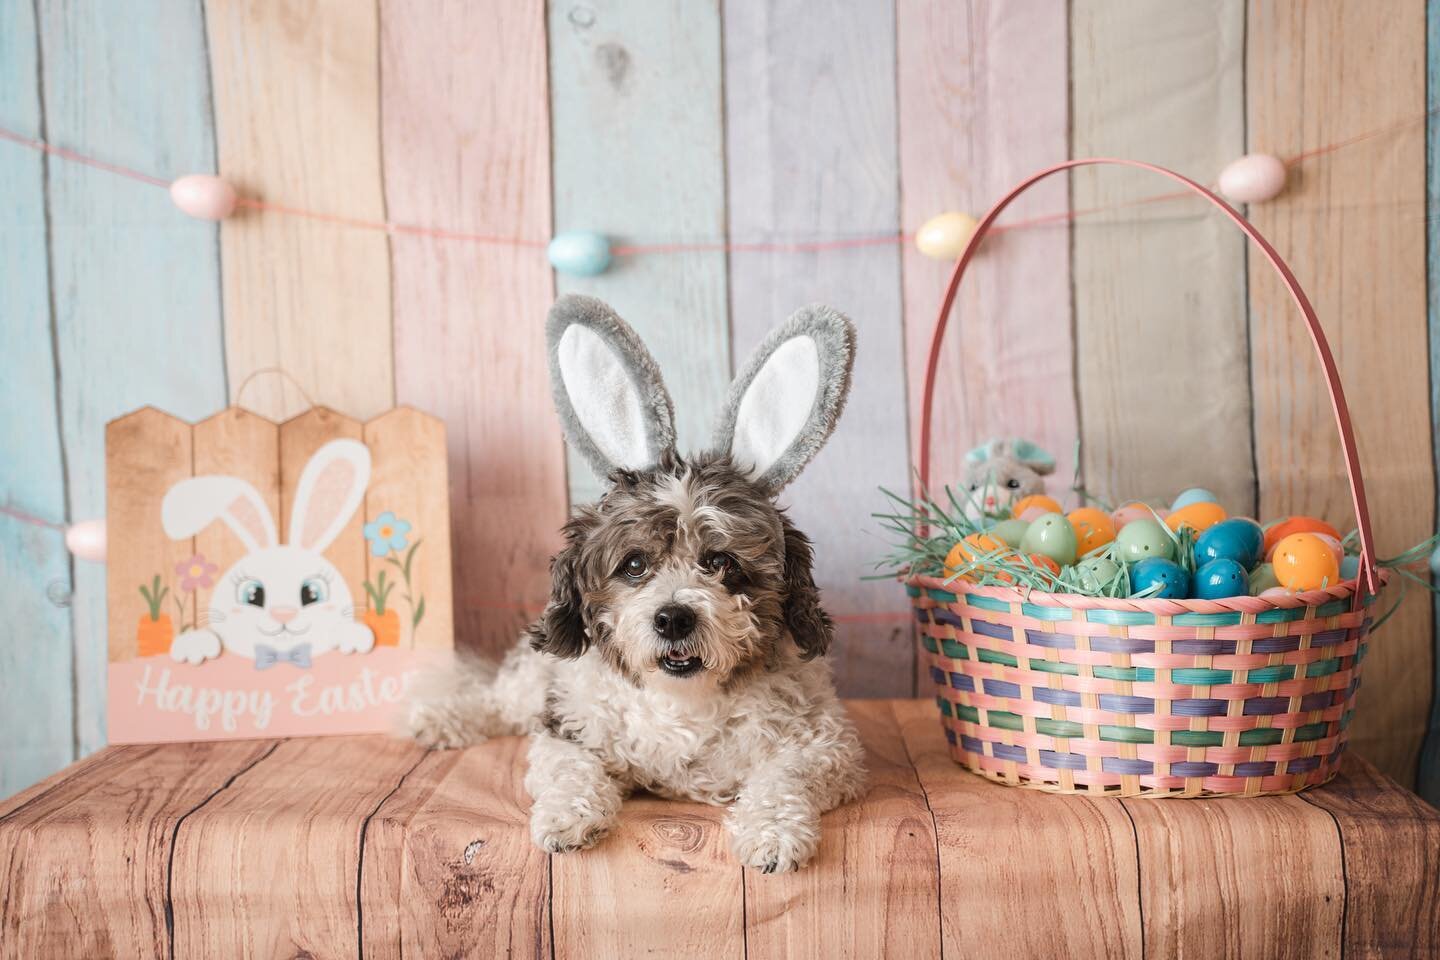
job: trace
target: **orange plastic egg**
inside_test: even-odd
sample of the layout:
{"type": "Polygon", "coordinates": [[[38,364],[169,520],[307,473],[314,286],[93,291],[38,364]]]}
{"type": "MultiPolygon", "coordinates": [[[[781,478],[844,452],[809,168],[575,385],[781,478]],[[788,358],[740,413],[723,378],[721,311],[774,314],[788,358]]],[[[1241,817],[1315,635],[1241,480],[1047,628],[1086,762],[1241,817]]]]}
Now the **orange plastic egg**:
{"type": "MultiPolygon", "coordinates": [[[[944,574],[947,579],[953,577],[957,570],[983,557],[999,552],[1007,554],[1011,552],[1011,548],[1005,542],[990,534],[976,533],[968,536],[953,546],[947,555],[944,567],[944,574]]],[[[970,570],[963,575],[964,579],[978,580],[987,569],[982,565],[970,570]]]]}
{"type": "Polygon", "coordinates": [[[1028,554],[1028,559],[1035,567],[1043,569],[1055,576],[1059,576],[1061,568],[1057,561],[1043,554],[1028,554]]]}
{"type": "Polygon", "coordinates": [[[1168,526],[1178,532],[1182,526],[1189,526],[1197,533],[1202,533],[1217,523],[1227,518],[1227,513],[1219,504],[1208,502],[1195,502],[1171,513],[1164,519],[1168,526]]]}
{"type": "Polygon", "coordinates": [[[1109,514],[1093,507],[1080,507],[1068,514],[1067,518],[1076,533],[1078,553],[1082,556],[1113,541],[1117,534],[1116,524],[1109,514]]]}
{"type": "Polygon", "coordinates": [[[1329,524],[1315,518],[1304,516],[1291,516],[1271,526],[1264,533],[1264,551],[1268,560],[1279,542],[1292,534],[1308,532],[1325,534],[1338,540],[1340,536],[1339,531],[1329,524]]]}
{"type": "Polygon", "coordinates": [[[1315,533],[1306,532],[1292,534],[1284,538],[1276,546],[1273,559],[1274,573],[1280,584],[1291,591],[1315,590],[1339,582],[1339,559],[1331,546],[1315,533]]]}
{"type": "Polygon", "coordinates": [[[1059,503],[1051,497],[1042,494],[1040,495],[1030,495],[1019,499],[1011,506],[1011,516],[1023,518],[1023,514],[1032,508],[1039,507],[1044,509],[1040,513],[1064,513],[1063,509],[1059,503]]]}

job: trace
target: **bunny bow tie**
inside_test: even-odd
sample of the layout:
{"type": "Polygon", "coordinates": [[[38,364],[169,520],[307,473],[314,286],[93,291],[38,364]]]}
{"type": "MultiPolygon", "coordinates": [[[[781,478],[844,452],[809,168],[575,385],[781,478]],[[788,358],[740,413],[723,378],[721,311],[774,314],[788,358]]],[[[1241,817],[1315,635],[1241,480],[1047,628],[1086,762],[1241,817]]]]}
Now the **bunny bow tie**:
{"type": "Polygon", "coordinates": [[[299,644],[285,651],[281,651],[271,646],[259,642],[255,646],[255,670],[266,670],[281,662],[287,662],[298,668],[307,669],[311,668],[311,644],[307,643],[299,644]]]}

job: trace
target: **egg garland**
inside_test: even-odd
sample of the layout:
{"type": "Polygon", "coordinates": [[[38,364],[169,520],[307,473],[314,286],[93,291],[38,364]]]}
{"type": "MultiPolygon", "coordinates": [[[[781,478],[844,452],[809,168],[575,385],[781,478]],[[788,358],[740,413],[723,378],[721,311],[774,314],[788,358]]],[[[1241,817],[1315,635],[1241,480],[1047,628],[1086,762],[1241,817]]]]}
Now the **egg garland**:
{"type": "Polygon", "coordinates": [[[602,234],[590,231],[568,231],[555,235],[547,247],[547,259],[556,271],[567,275],[586,277],[599,275],[608,269],[612,260],[612,251],[609,239],[602,234]]]}

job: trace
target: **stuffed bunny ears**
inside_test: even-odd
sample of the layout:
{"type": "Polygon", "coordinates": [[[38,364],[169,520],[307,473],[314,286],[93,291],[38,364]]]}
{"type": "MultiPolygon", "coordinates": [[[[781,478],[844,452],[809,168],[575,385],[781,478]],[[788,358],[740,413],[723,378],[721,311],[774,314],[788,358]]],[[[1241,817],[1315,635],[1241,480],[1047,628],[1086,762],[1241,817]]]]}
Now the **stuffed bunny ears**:
{"type": "MultiPolygon", "coordinates": [[[[836,425],[850,387],[856,333],[850,320],[829,307],[811,306],[800,310],[765,339],[731,384],[714,437],[714,451],[728,454],[759,485],[774,494],[793,480],[822,447],[836,425]]],[[[675,451],[674,408],[655,362],[635,332],[604,303],[594,298],[567,294],[551,309],[546,328],[554,400],[567,438],[603,479],[619,470],[640,471],[654,467],[666,453],[675,451]]]]}

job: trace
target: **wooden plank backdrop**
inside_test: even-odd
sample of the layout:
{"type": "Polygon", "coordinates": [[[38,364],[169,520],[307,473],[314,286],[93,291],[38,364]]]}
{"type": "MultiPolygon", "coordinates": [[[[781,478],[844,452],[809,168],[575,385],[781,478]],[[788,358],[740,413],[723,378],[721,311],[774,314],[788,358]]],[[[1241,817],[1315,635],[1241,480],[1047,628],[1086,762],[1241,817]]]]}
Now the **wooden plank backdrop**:
{"type": "MultiPolygon", "coordinates": [[[[246,463],[279,508],[283,472],[298,469],[304,420],[277,429],[220,409],[236,399],[279,421],[308,403],[283,377],[249,375],[280,366],[331,416],[363,421],[399,400],[442,419],[448,429],[454,603],[447,608],[462,646],[496,653],[548,595],[547,564],[568,504],[597,490],[566,458],[550,399],[541,323],[557,286],[542,249],[555,229],[600,230],[622,243],[879,239],[850,249],[692,251],[620,256],[606,275],[557,285],[609,297],[652,344],[678,402],[682,443],[702,444],[729,375],[768,330],[806,302],[827,301],[857,320],[861,346],[851,402],[833,443],[783,498],[819,546],[819,578],[841,627],[833,664],[847,695],[907,695],[915,690],[910,622],[894,584],[860,581],[885,547],[867,514],[883,504],[876,487],[908,488],[923,354],[947,267],[916,255],[908,235],[941,210],[980,212],[1015,178],[1068,154],[1117,153],[1163,162],[1207,182],[1246,149],[1291,156],[1380,130],[1385,132],[1296,163],[1287,194],[1248,212],[1292,263],[1332,334],[1355,414],[1383,556],[1433,533],[1437,506],[1429,357],[1440,358],[1440,333],[1426,335],[1426,12],[1435,31],[1439,2],[1293,4],[1220,0],[1178,5],[907,0],[727,5],[558,1],[513,4],[220,0],[94,4],[47,0],[0,9],[0,126],[162,179],[217,170],[264,204],[310,208],[319,220],[248,206],[218,228],[178,215],[161,187],[0,142],[1,236],[0,503],[56,524],[104,515],[104,422],[149,404],[190,420],[196,469],[229,436],[275,452],[246,463]],[[387,233],[336,218],[426,227],[387,233]]],[[[1349,516],[1335,443],[1308,345],[1277,284],[1244,255],[1241,237],[1193,201],[1134,205],[994,237],[962,294],[960,325],[945,354],[937,406],[936,479],[955,479],[964,450],[995,433],[1026,434],[1058,454],[1062,490],[1077,434],[1091,487],[1113,496],[1170,495],[1193,482],[1213,487],[1234,511],[1349,516]]],[[[0,571],[14,594],[0,646],[0,794],[102,744],[107,571],[61,554],[60,532],[0,516],[0,571]]],[[[1413,782],[1435,691],[1433,608],[1415,593],[1375,639],[1354,730],[1356,748],[1403,782],[1413,782]]],[[[1085,173],[1046,186],[1013,219],[1142,198],[1168,189],[1133,172],[1085,173]]],[[[425,528],[446,521],[440,506],[413,501],[401,508],[425,528]]],[[[192,545],[219,563],[234,549],[211,530],[192,545]]],[[[1440,797],[1440,739],[1425,766],[1440,797]]],[[[135,624],[115,624],[108,641],[133,644],[135,624]]],[[[447,562],[421,548],[427,572],[447,562]]]]}
{"type": "MultiPolygon", "coordinates": [[[[1440,0],[1426,0],[1426,36],[1427,66],[1426,99],[1427,107],[1426,136],[1427,321],[1430,353],[1430,409],[1433,429],[1440,429],[1440,219],[1435,212],[1440,192],[1440,107],[1440,0]]],[[[1440,656],[1438,656],[1432,685],[1428,728],[1421,755],[1416,789],[1430,804],[1440,804],[1440,696],[1435,695],[1440,688],[1440,656]]],[[[1437,481],[1437,517],[1440,517],[1440,444],[1435,449],[1437,481]]],[[[1433,609],[1436,624],[1440,624],[1440,597],[1435,597],[1433,609]]]]}

